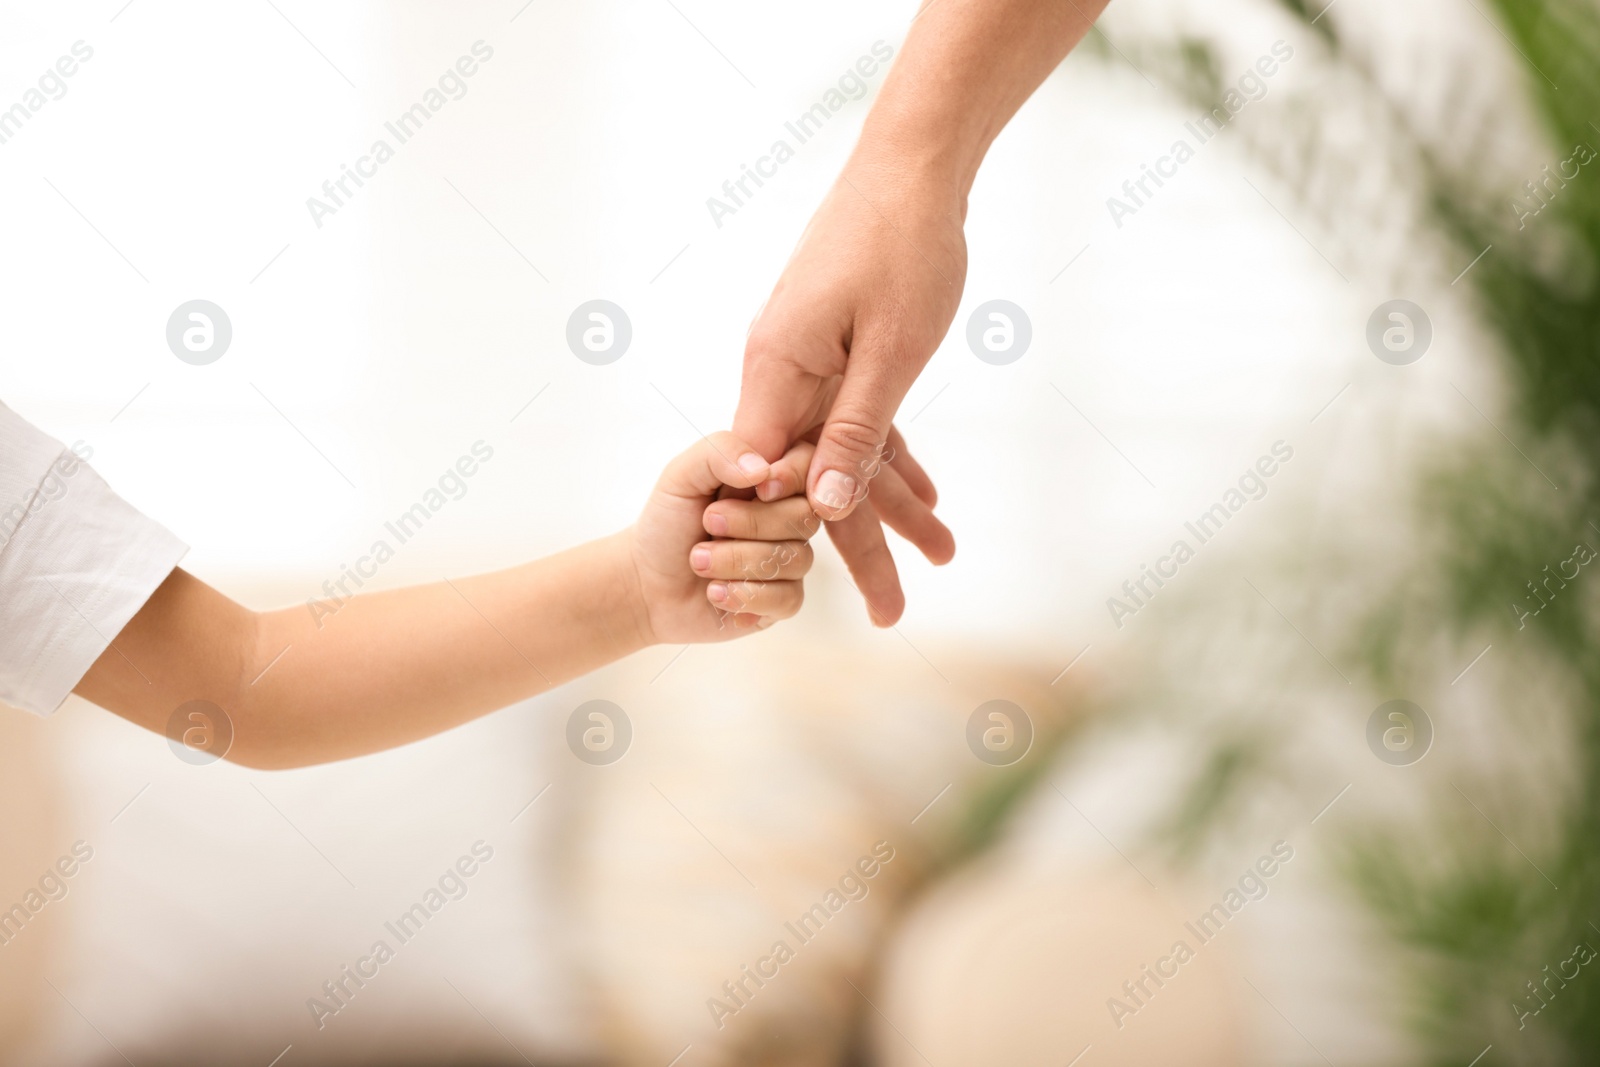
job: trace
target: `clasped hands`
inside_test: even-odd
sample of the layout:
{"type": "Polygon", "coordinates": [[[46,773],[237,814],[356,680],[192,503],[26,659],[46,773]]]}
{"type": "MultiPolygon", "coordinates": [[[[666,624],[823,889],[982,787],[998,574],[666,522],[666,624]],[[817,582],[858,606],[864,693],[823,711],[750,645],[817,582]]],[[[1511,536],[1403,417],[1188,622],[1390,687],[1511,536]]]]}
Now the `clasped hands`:
{"type": "Polygon", "coordinates": [[[814,559],[807,539],[825,524],[877,626],[892,626],[904,613],[905,597],[882,527],[895,529],[936,565],[954,557],[954,537],[933,512],[938,498],[933,482],[908,450],[892,420],[901,401],[945,334],[957,308],[965,273],[964,202],[954,189],[862,165],[846,169],[811,222],[747,336],[740,401],[731,434],[712,435],[669,467],[638,526],[636,560],[641,576],[654,583],[645,596],[655,637],[667,641],[716,640],[793,615],[802,601],[801,581],[814,559]],[[687,598],[707,598],[718,613],[683,611],[687,598]]]}

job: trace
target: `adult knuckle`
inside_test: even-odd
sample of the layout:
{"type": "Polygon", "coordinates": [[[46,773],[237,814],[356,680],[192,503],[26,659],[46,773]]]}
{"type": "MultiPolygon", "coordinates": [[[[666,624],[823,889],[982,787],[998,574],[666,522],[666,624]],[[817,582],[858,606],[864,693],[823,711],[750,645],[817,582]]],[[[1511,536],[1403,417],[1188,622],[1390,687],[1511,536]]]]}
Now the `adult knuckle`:
{"type": "Polygon", "coordinates": [[[777,325],[773,316],[763,314],[752,326],[746,338],[744,353],[747,362],[762,362],[775,358],[785,345],[785,340],[781,328],[777,325]]]}
{"type": "Polygon", "coordinates": [[[881,449],[883,441],[875,429],[861,418],[847,414],[830,419],[826,426],[824,436],[835,445],[853,453],[874,453],[881,449]]]}
{"type": "Polygon", "coordinates": [[[784,367],[803,369],[804,362],[796,332],[776,316],[769,314],[764,314],[753,326],[746,339],[744,354],[744,369],[747,374],[763,370],[784,367]]]}

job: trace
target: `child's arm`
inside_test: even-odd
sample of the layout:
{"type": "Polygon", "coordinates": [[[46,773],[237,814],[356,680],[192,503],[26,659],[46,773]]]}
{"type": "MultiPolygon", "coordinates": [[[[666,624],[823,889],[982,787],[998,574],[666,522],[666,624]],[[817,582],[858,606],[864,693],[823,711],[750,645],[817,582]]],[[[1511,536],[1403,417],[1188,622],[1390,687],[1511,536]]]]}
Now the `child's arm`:
{"type": "Polygon", "coordinates": [[[94,664],[74,692],[155,732],[165,732],[175,710],[192,700],[206,700],[225,711],[233,728],[228,758],[251,767],[280,768],[351,757],[423,738],[556,686],[652,644],[725,640],[794,614],[801,602],[800,582],[812,559],[806,540],[819,526],[803,495],[763,501],[714,500],[722,485],[745,489],[777,480],[781,489],[764,486],[763,496],[801,492],[811,449],[804,445],[770,466],[728,433],[703,440],[669,465],[636,525],[621,533],[502,572],[358,596],[319,622],[305,606],[264,613],[250,612],[181,570],[175,570],[94,664]],[[708,531],[730,539],[705,542],[708,531]]]}

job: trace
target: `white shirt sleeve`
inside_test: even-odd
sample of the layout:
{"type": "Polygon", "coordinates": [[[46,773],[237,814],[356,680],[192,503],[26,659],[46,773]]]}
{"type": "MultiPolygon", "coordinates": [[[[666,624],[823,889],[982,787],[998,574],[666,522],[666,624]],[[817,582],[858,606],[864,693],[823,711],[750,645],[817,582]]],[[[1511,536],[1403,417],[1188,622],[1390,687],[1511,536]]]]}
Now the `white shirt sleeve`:
{"type": "Polygon", "coordinates": [[[84,462],[93,451],[80,443],[69,450],[0,403],[0,701],[43,716],[53,712],[187,552],[187,547],[168,531],[127,504],[84,462]]]}

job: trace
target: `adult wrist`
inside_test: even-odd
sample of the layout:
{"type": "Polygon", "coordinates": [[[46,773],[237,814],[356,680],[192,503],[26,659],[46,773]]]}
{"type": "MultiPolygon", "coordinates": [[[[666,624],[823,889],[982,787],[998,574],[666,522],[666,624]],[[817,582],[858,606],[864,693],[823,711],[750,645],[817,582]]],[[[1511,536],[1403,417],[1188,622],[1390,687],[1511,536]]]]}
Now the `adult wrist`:
{"type": "Polygon", "coordinates": [[[934,108],[919,100],[902,101],[895,97],[881,97],[870,113],[861,136],[846,168],[894,177],[896,181],[927,190],[940,190],[960,203],[964,214],[967,197],[992,137],[975,124],[970,116],[934,108]]]}
{"type": "Polygon", "coordinates": [[[842,170],[841,182],[847,182],[882,211],[886,205],[897,204],[914,211],[955,214],[957,220],[964,223],[971,178],[965,166],[944,153],[896,138],[878,138],[869,143],[865,136],[842,170]]]}

